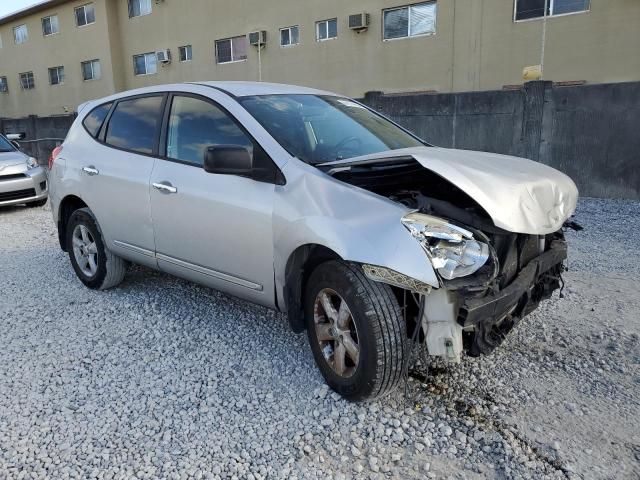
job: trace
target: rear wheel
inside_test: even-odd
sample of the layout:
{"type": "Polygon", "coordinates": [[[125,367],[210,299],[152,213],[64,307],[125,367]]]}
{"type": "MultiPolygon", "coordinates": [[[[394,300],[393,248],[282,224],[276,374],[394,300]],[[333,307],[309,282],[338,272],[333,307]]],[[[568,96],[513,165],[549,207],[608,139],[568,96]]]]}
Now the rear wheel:
{"type": "Polygon", "coordinates": [[[307,284],[305,299],[305,315],[309,341],[317,364],[328,385],[349,400],[358,401],[376,398],[393,390],[401,381],[406,341],[406,328],[397,299],[388,285],[370,281],[358,265],[339,261],[329,261],[318,266],[311,275],[307,284]]]}
{"type": "Polygon", "coordinates": [[[125,261],[115,255],[106,248],[102,236],[95,219],[88,208],[84,208],[75,211],[70,218],[66,230],[66,243],[72,265],[77,276],[89,289],[104,290],[117,286],[124,279],[127,265],[125,261]]]}

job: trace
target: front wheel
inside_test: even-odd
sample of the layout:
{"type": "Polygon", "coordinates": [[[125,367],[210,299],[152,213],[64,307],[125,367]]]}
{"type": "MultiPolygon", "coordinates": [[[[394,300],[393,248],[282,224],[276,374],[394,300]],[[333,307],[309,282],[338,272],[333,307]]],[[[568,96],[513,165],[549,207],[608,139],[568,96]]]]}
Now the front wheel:
{"type": "Polygon", "coordinates": [[[305,298],[305,316],[309,341],[316,362],[326,382],[332,389],[351,401],[360,401],[379,397],[394,390],[401,381],[406,347],[406,328],[398,301],[388,285],[369,280],[358,265],[340,261],[329,261],[318,266],[312,273],[307,284],[305,298]]]}

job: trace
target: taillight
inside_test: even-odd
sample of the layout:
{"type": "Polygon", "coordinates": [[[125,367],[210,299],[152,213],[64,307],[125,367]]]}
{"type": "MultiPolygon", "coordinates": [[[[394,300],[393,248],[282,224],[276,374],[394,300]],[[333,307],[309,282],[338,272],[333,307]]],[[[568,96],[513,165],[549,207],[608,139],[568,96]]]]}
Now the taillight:
{"type": "Polygon", "coordinates": [[[56,159],[62,151],[63,150],[63,146],[61,145],[54,148],[49,158],[48,164],[49,170],[51,170],[56,159]]]}

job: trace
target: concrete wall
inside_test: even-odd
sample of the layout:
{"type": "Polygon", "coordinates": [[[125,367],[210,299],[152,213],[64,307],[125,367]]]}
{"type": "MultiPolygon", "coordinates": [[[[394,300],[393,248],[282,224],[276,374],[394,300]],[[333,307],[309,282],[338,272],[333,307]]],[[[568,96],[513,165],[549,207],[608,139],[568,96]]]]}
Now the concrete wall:
{"type": "MultiPolygon", "coordinates": [[[[608,198],[622,198],[640,200],[640,136],[637,129],[640,124],[640,82],[570,87],[554,87],[551,82],[530,82],[521,90],[472,92],[448,94],[409,94],[385,95],[373,92],[368,94],[363,101],[375,109],[384,113],[429,142],[439,146],[501,153],[519,156],[539,161],[565,172],[577,182],[581,195],[608,198]]],[[[27,133],[27,140],[49,137],[64,138],[74,116],[64,116],[40,118],[33,116],[26,118],[0,121],[0,133],[27,133]]],[[[25,149],[44,164],[56,142],[43,142],[36,144],[24,142],[25,149]]]]}
{"type": "Polygon", "coordinates": [[[364,102],[389,116],[424,139],[439,146],[501,153],[525,157],[545,163],[566,173],[575,180],[583,196],[635,199],[640,201],[640,136],[637,129],[640,124],[640,82],[569,87],[554,87],[551,82],[530,82],[520,91],[493,91],[447,94],[382,95],[378,93],[370,93],[365,97],[364,102]]]}
{"type": "Polygon", "coordinates": [[[26,118],[14,119],[4,119],[0,118],[0,133],[6,133],[25,134],[24,140],[19,141],[23,151],[37,159],[41,165],[46,165],[49,157],[53,149],[61,143],[60,139],[64,139],[75,118],[75,115],[43,117],[31,116],[26,118]]]}
{"type": "MultiPolygon", "coordinates": [[[[388,41],[382,39],[383,9],[417,2],[413,0],[241,0],[200,0],[152,2],[153,12],[149,15],[129,19],[126,0],[96,0],[96,25],[77,29],[73,19],[73,8],[88,0],[55,0],[54,7],[37,9],[24,18],[0,19],[0,35],[4,44],[0,51],[0,75],[9,78],[10,94],[0,94],[0,117],[22,117],[30,114],[57,115],[85,100],[136,87],[173,82],[208,80],[257,80],[259,67],[257,49],[250,46],[247,61],[220,65],[215,62],[214,41],[262,29],[268,32],[267,46],[261,54],[262,80],[312,86],[352,96],[362,96],[365,92],[375,90],[388,92],[426,91],[451,92],[501,89],[504,85],[521,84],[523,67],[540,63],[542,19],[513,22],[514,0],[437,0],[436,34],[388,41]],[[133,71],[133,55],[170,48],[174,59],[172,64],[159,68],[157,74],[135,77],[133,71]],[[95,82],[81,82],[80,61],[99,57],[103,68],[103,80],[95,82]],[[338,17],[338,39],[316,42],[315,22],[338,17]],[[357,33],[347,29],[347,15],[363,11],[371,14],[371,25],[367,32],[357,33]],[[300,45],[284,48],[279,46],[279,28],[293,25],[300,26],[300,45]],[[56,12],[60,19],[60,33],[51,37],[42,37],[40,18],[56,12]],[[65,65],[67,76],[64,86],[48,86],[47,67],[65,65]],[[13,45],[12,27],[25,22],[29,25],[30,39],[26,44],[13,45]],[[36,73],[36,90],[20,91],[17,73],[30,70],[36,73]],[[193,62],[178,62],[178,46],[193,45],[193,62]]],[[[549,18],[545,78],[553,81],[624,82],[640,80],[640,0],[591,0],[591,11],[549,18]]]]}

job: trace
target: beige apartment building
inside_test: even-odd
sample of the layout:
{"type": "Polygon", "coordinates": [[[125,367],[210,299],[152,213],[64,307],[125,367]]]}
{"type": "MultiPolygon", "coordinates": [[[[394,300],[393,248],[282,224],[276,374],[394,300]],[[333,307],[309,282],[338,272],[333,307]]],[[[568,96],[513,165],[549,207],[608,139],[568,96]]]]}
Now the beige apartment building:
{"type": "Polygon", "coordinates": [[[558,82],[606,83],[640,80],[640,0],[548,0],[546,23],[544,0],[350,0],[51,0],[0,19],[0,117],[11,118],[32,115],[60,115],[74,111],[81,102],[128,89],[162,83],[210,80],[257,80],[305,85],[359,97],[369,91],[398,92],[427,91],[445,92],[499,89],[523,83],[523,67],[541,64],[545,23],[544,78],[558,82]]]}

